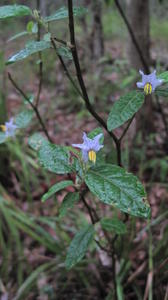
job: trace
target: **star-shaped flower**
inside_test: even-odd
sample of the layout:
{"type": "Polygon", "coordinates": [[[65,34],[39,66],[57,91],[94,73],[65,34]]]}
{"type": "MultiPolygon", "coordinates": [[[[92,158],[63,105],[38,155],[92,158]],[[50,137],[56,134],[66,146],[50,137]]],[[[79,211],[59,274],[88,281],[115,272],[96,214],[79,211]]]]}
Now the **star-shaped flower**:
{"type": "Polygon", "coordinates": [[[5,131],[5,136],[7,137],[11,137],[15,136],[15,134],[17,127],[14,123],[13,118],[12,118],[8,121],[10,122],[5,122],[5,125],[0,125],[1,128],[4,133],[5,131]]]}
{"type": "Polygon", "coordinates": [[[82,157],[85,163],[86,162],[89,160],[93,162],[94,164],[96,161],[96,154],[102,147],[103,149],[103,145],[101,145],[99,141],[103,134],[101,133],[96,136],[92,139],[88,138],[85,132],[83,134],[83,144],[74,144],[71,146],[78,148],[82,150],[82,157]]]}
{"type": "Polygon", "coordinates": [[[146,95],[150,94],[155,91],[155,89],[163,83],[163,80],[161,79],[157,79],[156,74],[156,70],[154,70],[151,74],[147,75],[144,74],[143,71],[140,70],[139,72],[142,76],[142,82],[137,82],[137,87],[143,89],[144,89],[144,91],[146,95]]]}

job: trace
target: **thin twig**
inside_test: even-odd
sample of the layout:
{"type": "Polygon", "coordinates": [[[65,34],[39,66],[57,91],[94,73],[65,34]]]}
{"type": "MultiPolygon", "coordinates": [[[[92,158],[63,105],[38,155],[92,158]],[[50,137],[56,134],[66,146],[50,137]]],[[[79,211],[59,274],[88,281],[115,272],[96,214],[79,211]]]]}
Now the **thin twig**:
{"type": "Polygon", "coordinates": [[[135,113],[132,118],[128,121],[127,125],[124,130],[122,134],[119,139],[120,143],[121,142],[128,130],[135,116],[135,113]]]}
{"type": "MultiPolygon", "coordinates": [[[[37,108],[39,103],[41,91],[42,90],[43,76],[43,69],[42,54],[41,52],[38,52],[39,60],[40,61],[39,64],[39,81],[38,90],[36,98],[36,106],[37,108]]],[[[41,25],[39,21],[38,24],[37,41],[40,41],[41,37],[41,25]]],[[[40,0],[37,0],[37,10],[40,11],[40,0]]]]}
{"type": "Polygon", "coordinates": [[[117,7],[119,12],[120,12],[120,14],[124,21],[130,34],[132,41],[136,49],[138,54],[139,54],[140,59],[146,72],[149,73],[149,67],[145,59],[142,51],[137,40],[133,30],[125,14],[123,9],[122,8],[122,7],[119,2],[119,0],[114,0],[115,3],[117,7]]]}
{"type": "Polygon", "coordinates": [[[35,113],[37,118],[38,119],[44,133],[49,141],[52,142],[52,140],[50,136],[49,135],[44,123],[37,107],[31,102],[29,98],[13,79],[10,73],[8,73],[8,77],[10,81],[15,88],[23,97],[29,104],[35,113]]]}

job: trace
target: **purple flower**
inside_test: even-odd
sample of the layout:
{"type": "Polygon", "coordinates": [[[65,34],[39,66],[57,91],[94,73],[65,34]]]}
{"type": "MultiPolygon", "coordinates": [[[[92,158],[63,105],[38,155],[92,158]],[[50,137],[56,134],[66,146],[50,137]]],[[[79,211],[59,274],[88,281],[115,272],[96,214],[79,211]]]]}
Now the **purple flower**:
{"type": "Polygon", "coordinates": [[[144,89],[144,91],[146,95],[150,94],[155,91],[155,89],[163,83],[163,80],[161,79],[157,79],[156,74],[156,69],[155,71],[148,75],[146,75],[143,73],[144,72],[140,70],[139,72],[142,76],[142,82],[137,82],[137,87],[140,88],[144,89]]]}
{"type": "Polygon", "coordinates": [[[17,127],[15,124],[14,126],[13,119],[12,117],[9,121],[10,122],[5,122],[5,125],[2,125],[0,126],[2,130],[3,131],[5,132],[5,136],[8,137],[13,137],[15,134],[15,130],[16,132],[17,127]]]}
{"type": "Polygon", "coordinates": [[[102,147],[103,149],[103,145],[101,145],[99,141],[100,139],[103,135],[102,133],[99,134],[92,139],[88,138],[86,134],[87,133],[83,133],[83,144],[74,144],[71,146],[78,148],[82,150],[82,157],[85,163],[86,162],[89,160],[93,162],[94,164],[96,161],[96,154],[102,147]]]}

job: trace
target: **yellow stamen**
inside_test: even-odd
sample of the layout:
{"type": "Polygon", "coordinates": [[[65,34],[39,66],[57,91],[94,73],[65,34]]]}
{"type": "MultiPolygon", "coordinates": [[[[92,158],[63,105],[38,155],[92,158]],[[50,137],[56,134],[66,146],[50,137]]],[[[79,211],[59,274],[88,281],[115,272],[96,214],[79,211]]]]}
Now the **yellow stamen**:
{"type": "Polygon", "coordinates": [[[92,150],[90,152],[89,150],[88,157],[89,155],[89,160],[93,162],[95,165],[96,159],[96,152],[92,150]]]}
{"type": "Polygon", "coordinates": [[[144,87],[144,91],[146,95],[148,95],[152,93],[152,87],[151,83],[146,83],[144,87]]]}
{"type": "Polygon", "coordinates": [[[1,130],[4,132],[6,132],[6,126],[4,125],[0,125],[1,130]]]}

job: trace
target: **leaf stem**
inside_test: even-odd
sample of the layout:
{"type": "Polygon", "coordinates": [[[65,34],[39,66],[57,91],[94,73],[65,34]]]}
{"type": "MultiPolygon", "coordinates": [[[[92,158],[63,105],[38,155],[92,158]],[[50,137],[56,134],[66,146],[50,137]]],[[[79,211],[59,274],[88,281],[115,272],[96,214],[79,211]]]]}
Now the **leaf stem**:
{"type": "Polygon", "coordinates": [[[10,81],[15,88],[23,97],[29,104],[35,113],[37,118],[38,119],[44,133],[49,141],[52,142],[52,141],[51,137],[50,137],[48,132],[43,121],[37,106],[32,103],[29,98],[13,79],[10,73],[8,73],[8,77],[10,81]]]}

